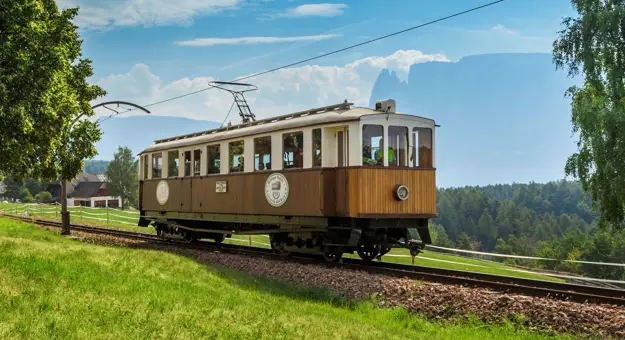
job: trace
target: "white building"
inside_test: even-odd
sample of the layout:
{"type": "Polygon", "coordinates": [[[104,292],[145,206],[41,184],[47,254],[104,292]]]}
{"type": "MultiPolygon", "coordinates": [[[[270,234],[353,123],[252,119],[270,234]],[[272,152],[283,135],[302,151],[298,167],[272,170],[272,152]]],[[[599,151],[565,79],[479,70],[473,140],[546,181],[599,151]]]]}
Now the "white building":
{"type": "Polygon", "coordinates": [[[81,206],[79,205],[90,207],[121,207],[122,203],[120,197],[111,196],[106,186],[106,176],[103,174],[93,174],[83,173],[76,180],[72,182],[73,186],[73,190],[67,195],[67,202],[68,206],[81,206]]]}

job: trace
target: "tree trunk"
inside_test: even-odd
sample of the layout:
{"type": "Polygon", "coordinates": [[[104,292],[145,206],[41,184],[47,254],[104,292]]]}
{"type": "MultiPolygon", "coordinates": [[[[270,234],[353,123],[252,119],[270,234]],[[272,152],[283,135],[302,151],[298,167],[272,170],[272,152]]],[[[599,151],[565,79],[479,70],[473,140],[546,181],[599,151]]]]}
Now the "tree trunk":
{"type": "Polygon", "coordinates": [[[61,235],[69,235],[70,233],[70,216],[68,211],[67,210],[67,203],[66,186],[66,182],[63,180],[61,180],[61,190],[60,194],[61,204],[62,228],[61,235]]]}
{"type": "Polygon", "coordinates": [[[125,203],[124,195],[119,196],[121,197],[121,209],[123,212],[124,208],[124,201],[125,203]]]}

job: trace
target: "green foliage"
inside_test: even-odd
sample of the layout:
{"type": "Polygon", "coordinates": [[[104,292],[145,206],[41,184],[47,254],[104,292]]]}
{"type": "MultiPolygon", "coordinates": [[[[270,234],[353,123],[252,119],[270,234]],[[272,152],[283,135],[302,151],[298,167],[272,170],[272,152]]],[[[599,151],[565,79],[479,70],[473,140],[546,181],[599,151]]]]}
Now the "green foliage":
{"type": "Polygon", "coordinates": [[[45,190],[45,189],[47,185],[45,182],[36,180],[31,178],[25,178],[24,181],[24,185],[28,190],[31,193],[39,193],[45,190]]]}
{"type": "Polygon", "coordinates": [[[3,182],[5,185],[5,191],[4,196],[9,199],[14,200],[23,200],[22,192],[23,184],[23,180],[12,176],[5,177],[3,182]]]}
{"type": "Polygon", "coordinates": [[[600,202],[601,222],[611,223],[622,228],[625,217],[625,140],[625,48],[623,34],[625,30],[625,2],[618,0],[572,0],[573,5],[579,16],[575,18],[566,17],[562,23],[564,28],[553,45],[554,61],[558,68],[568,67],[568,75],[577,75],[581,70],[586,80],[582,88],[573,86],[566,92],[571,98],[573,131],[579,134],[578,146],[579,150],[568,159],[565,167],[566,173],[580,179],[584,189],[591,194],[595,204],[600,202]]]}
{"type": "Polygon", "coordinates": [[[432,238],[432,244],[436,246],[445,247],[455,247],[454,243],[450,240],[444,227],[435,223],[430,223],[429,228],[430,234],[432,238]]]}
{"type": "Polygon", "coordinates": [[[544,184],[531,183],[527,184],[497,185],[474,187],[439,189],[437,193],[437,209],[440,217],[433,222],[444,226],[450,240],[461,246],[460,235],[463,231],[467,237],[463,237],[463,244],[466,250],[473,241],[479,242],[479,249],[483,251],[493,251],[496,246],[498,238],[502,238],[511,247],[516,247],[515,251],[526,250],[529,254],[537,251],[540,243],[561,237],[565,232],[572,230],[589,231],[596,216],[589,208],[589,202],[578,183],[567,181],[560,181],[544,184]]]}
{"type": "Polygon", "coordinates": [[[138,161],[134,159],[132,152],[128,147],[119,147],[118,152],[115,153],[114,158],[109,164],[106,171],[107,179],[107,187],[112,196],[121,197],[122,201],[122,210],[127,201],[136,202],[138,194],[138,161]]]}
{"type": "MultiPolygon", "coordinates": [[[[442,189],[438,192],[438,212],[440,216],[432,225],[444,226],[450,240],[462,249],[475,249],[495,253],[542,257],[564,260],[574,260],[625,263],[625,231],[620,231],[616,228],[597,228],[599,216],[591,210],[591,200],[583,194],[580,183],[568,181],[559,181],[542,184],[535,183],[442,189]]],[[[510,264],[540,266],[545,268],[566,271],[589,276],[614,279],[625,279],[622,268],[613,266],[550,261],[539,261],[519,259],[501,259],[497,260],[510,264]]],[[[435,245],[440,241],[441,230],[431,227],[436,235],[435,245]]]]}
{"type": "Polygon", "coordinates": [[[41,191],[43,192],[38,193],[35,197],[36,202],[41,203],[49,203],[52,201],[52,197],[51,193],[46,191],[41,191]]]}
{"type": "Polygon", "coordinates": [[[20,189],[20,195],[19,199],[24,203],[31,203],[35,200],[28,189],[25,187],[23,185],[20,189]]]}
{"type": "Polygon", "coordinates": [[[83,159],[92,158],[96,153],[93,144],[101,137],[95,123],[79,118],[92,116],[91,101],[105,94],[104,90],[96,86],[89,85],[86,80],[93,74],[90,60],[81,58],[81,42],[76,27],[71,21],[78,14],[78,8],[72,8],[59,11],[54,0],[17,0],[0,2],[0,29],[3,41],[0,45],[0,139],[0,173],[11,174],[21,177],[52,179],[60,175],[65,180],[71,179],[81,171],[83,159]]]}
{"type": "Polygon", "coordinates": [[[468,250],[472,250],[473,248],[472,242],[469,236],[464,232],[463,232],[458,236],[458,240],[457,242],[460,249],[468,250]]]}
{"type": "Polygon", "coordinates": [[[24,203],[30,203],[35,201],[35,199],[31,193],[34,192],[39,192],[44,190],[46,186],[44,183],[35,180],[30,178],[20,179],[14,176],[6,176],[3,182],[5,185],[5,193],[2,195],[6,198],[12,200],[18,200],[24,203]]]}
{"type": "Polygon", "coordinates": [[[511,254],[511,250],[510,247],[503,238],[498,238],[496,244],[494,251],[495,252],[501,254],[511,254]]]}

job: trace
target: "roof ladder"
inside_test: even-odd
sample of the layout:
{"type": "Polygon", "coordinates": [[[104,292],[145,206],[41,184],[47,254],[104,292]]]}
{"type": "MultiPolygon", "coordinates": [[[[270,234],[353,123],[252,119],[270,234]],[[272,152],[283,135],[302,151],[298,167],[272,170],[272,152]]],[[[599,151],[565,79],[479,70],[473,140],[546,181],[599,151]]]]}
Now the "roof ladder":
{"type": "Polygon", "coordinates": [[[233,96],[235,102],[239,110],[239,114],[241,117],[243,123],[247,123],[251,121],[256,121],[256,118],[254,114],[251,110],[243,94],[245,92],[253,91],[259,88],[251,84],[228,82],[214,81],[208,84],[213,87],[218,88],[230,92],[233,96]],[[214,85],[212,84],[225,85],[230,85],[250,87],[247,89],[237,91],[214,85]]]}
{"type": "MultiPolygon", "coordinates": [[[[275,122],[300,117],[338,110],[348,110],[355,103],[351,103],[346,100],[342,103],[321,107],[315,108],[279,116],[262,119],[257,121],[250,111],[247,112],[253,116],[249,117],[254,121],[252,122],[249,121],[242,124],[231,127],[220,127],[215,129],[198,132],[179,136],[156,140],[155,143],[162,143],[182,139],[195,137],[219,132],[235,128],[239,128],[261,124],[275,122]]],[[[245,106],[239,107],[241,113],[246,107],[249,111],[249,107],[243,98],[240,102],[241,104],[245,104],[245,106]]],[[[235,104],[237,98],[235,94],[235,104]]]]}

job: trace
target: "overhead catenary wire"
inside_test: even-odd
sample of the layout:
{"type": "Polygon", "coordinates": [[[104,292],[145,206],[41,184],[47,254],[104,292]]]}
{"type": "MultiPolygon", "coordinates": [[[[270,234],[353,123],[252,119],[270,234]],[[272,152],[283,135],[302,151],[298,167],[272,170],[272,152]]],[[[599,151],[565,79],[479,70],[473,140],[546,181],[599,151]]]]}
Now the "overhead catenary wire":
{"type": "MultiPolygon", "coordinates": [[[[336,50],[313,57],[302,60],[285,65],[232,80],[229,82],[235,82],[259,76],[311,61],[349,50],[361,46],[401,34],[439,22],[482,9],[502,2],[506,0],[497,0],[470,9],[459,12],[437,19],[399,31],[375,38],[336,50]]],[[[143,105],[144,108],[161,104],[212,89],[214,87],[207,87],[202,89],[149,104],[143,105]]],[[[134,110],[137,108],[132,108],[122,113],[126,113],[134,110]]],[[[109,117],[99,122],[106,121],[109,117]]]]}

